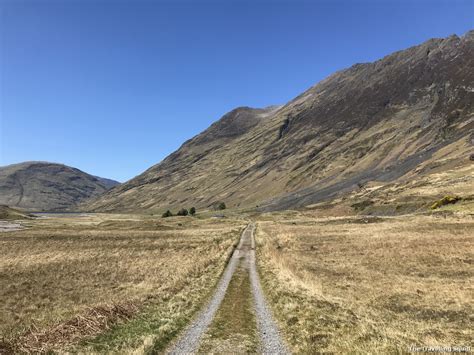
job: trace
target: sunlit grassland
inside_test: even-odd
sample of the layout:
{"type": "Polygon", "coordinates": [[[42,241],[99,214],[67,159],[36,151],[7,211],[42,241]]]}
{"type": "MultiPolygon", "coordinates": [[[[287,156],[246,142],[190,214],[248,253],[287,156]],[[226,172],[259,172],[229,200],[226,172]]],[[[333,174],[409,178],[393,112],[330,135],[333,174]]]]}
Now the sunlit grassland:
{"type": "Polygon", "coordinates": [[[286,338],[293,351],[307,353],[322,352],[358,352],[362,353],[407,352],[410,345],[471,345],[474,334],[472,330],[473,316],[473,303],[474,221],[470,213],[428,215],[409,215],[397,217],[313,217],[295,214],[285,217],[281,213],[273,221],[270,215],[263,216],[257,227],[257,258],[265,290],[286,338]]]}
{"type": "Polygon", "coordinates": [[[245,223],[235,219],[200,219],[185,217],[164,219],[137,215],[76,215],[72,216],[58,216],[30,221],[28,229],[0,234],[0,330],[4,348],[34,352],[39,351],[78,348],[100,351],[108,350],[161,347],[182,328],[211,291],[223,269],[245,223]]]}

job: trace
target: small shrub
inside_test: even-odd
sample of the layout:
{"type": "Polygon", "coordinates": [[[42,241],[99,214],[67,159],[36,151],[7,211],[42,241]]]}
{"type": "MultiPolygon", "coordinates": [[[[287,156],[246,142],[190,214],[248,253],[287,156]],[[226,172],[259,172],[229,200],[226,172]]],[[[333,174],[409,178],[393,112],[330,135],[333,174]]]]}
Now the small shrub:
{"type": "Polygon", "coordinates": [[[457,202],[461,200],[461,198],[457,196],[446,196],[439,200],[437,201],[431,205],[431,209],[436,209],[441,207],[445,205],[451,204],[455,204],[457,202]]]}
{"type": "Polygon", "coordinates": [[[178,211],[177,216],[187,216],[188,214],[188,210],[183,208],[182,209],[178,211]]]}
{"type": "Polygon", "coordinates": [[[226,206],[224,202],[217,202],[213,204],[213,209],[216,210],[222,210],[226,209],[226,206]]]}
{"type": "Polygon", "coordinates": [[[173,216],[172,212],[169,210],[168,210],[162,214],[162,218],[165,218],[173,216]]]}
{"type": "Polygon", "coordinates": [[[370,206],[374,204],[375,203],[371,200],[365,200],[351,205],[351,207],[355,209],[357,211],[361,211],[370,206]]]}
{"type": "Polygon", "coordinates": [[[195,207],[191,207],[189,211],[189,213],[192,217],[193,216],[196,214],[196,210],[195,207]]]}

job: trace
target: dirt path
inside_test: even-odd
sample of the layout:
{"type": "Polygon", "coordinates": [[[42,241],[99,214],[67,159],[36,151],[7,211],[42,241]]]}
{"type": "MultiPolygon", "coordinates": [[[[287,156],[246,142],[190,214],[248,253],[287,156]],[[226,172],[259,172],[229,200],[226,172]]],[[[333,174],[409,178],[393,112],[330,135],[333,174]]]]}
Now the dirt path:
{"type": "Polygon", "coordinates": [[[231,352],[235,353],[254,352],[257,348],[259,353],[272,354],[285,354],[289,353],[280,336],[279,332],[264,298],[256,268],[255,257],[254,224],[250,224],[242,234],[240,241],[229,262],[211,300],[192,323],[188,327],[168,353],[173,354],[204,352],[231,352]]]}

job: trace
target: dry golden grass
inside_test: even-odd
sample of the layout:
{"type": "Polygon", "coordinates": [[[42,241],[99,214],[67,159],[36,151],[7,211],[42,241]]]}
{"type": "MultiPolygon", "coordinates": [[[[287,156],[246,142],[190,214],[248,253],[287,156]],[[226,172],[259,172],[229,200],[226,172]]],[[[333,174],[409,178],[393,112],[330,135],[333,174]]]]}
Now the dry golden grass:
{"type": "MultiPolygon", "coordinates": [[[[374,204],[363,210],[364,214],[404,214],[414,212],[422,212],[428,210],[433,204],[446,196],[457,196],[461,199],[453,210],[457,210],[474,213],[474,164],[466,159],[462,161],[438,158],[420,165],[415,171],[423,171],[424,173],[418,176],[413,171],[395,182],[386,183],[378,182],[372,182],[337,201],[332,201],[334,206],[340,211],[345,202],[346,211],[341,215],[348,214],[347,206],[355,202],[370,201],[374,204]]],[[[322,204],[324,208],[321,215],[328,215],[326,206],[322,204]]]]}
{"type": "Polygon", "coordinates": [[[409,216],[385,218],[372,217],[318,218],[294,215],[285,220],[280,216],[274,222],[267,216],[257,227],[258,260],[264,287],[293,352],[307,353],[322,352],[355,352],[362,353],[407,352],[410,345],[472,345],[473,300],[474,222],[471,214],[451,216],[409,216]]]}
{"type": "Polygon", "coordinates": [[[237,220],[200,220],[189,217],[162,219],[141,216],[99,215],[85,215],[71,217],[59,216],[30,222],[30,229],[0,234],[0,300],[0,333],[6,348],[28,351],[51,349],[63,349],[88,337],[90,342],[81,344],[100,350],[138,346],[146,337],[148,346],[160,346],[186,322],[212,289],[239,237],[241,228],[245,224],[237,220]],[[111,336],[103,343],[92,338],[109,329],[111,336]],[[145,313],[138,325],[133,319],[145,313]],[[117,324],[121,324],[128,331],[121,331],[117,324]],[[147,312],[154,315],[147,320],[147,312]]]}

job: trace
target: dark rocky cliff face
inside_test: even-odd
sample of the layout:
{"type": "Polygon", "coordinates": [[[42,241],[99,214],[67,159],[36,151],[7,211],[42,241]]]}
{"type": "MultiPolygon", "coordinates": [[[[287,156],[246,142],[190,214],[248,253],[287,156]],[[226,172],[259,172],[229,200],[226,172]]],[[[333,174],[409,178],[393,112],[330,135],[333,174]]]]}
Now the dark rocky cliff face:
{"type": "Polygon", "coordinates": [[[444,39],[432,39],[422,44],[387,56],[373,63],[358,64],[330,76],[283,106],[264,110],[240,108],[225,115],[207,130],[187,142],[177,151],[136,178],[109,192],[88,206],[94,210],[159,209],[190,204],[205,208],[216,200],[224,200],[230,207],[259,207],[268,210],[303,206],[351,189],[359,182],[375,180],[388,181],[398,179],[432,157],[440,149],[461,140],[468,142],[473,129],[474,81],[474,31],[460,37],[454,36],[444,39]]]}
{"type": "MultiPolygon", "coordinates": [[[[335,139],[354,129],[366,129],[392,117],[404,107],[426,106],[426,115],[421,123],[425,127],[435,122],[441,138],[450,137],[449,127],[456,123],[464,120],[473,113],[474,97],[474,36],[472,31],[462,38],[455,36],[444,39],[433,39],[419,46],[395,53],[373,63],[357,64],[346,70],[336,73],[312,88],[287,105],[287,117],[281,126],[289,143],[275,142],[275,145],[283,145],[294,150],[299,149],[301,144],[320,139],[325,132],[335,139]],[[298,140],[291,139],[298,136],[298,140]]],[[[401,119],[398,123],[402,126],[410,124],[401,119]]]]}
{"type": "Polygon", "coordinates": [[[298,104],[294,104],[295,112],[292,117],[295,129],[306,129],[314,125],[327,126],[332,129],[336,126],[343,130],[349,130],[353,128],[363,128],[377,123],[395,112],[402,105],[414,106],[420,103],[432,104],[431,115],[426,119],[426,123],[442,118],[449,124],[472,112],[474,93],[472,89],[474,77],[474,36],[471,32],[462,37],[452,36],[446,39],[433,39],[419,46],[395,53],[373,63],[357,64],[350,68],[334,75],[307,91],[303,96],[312,104],[299,112],[298,104]]]}

